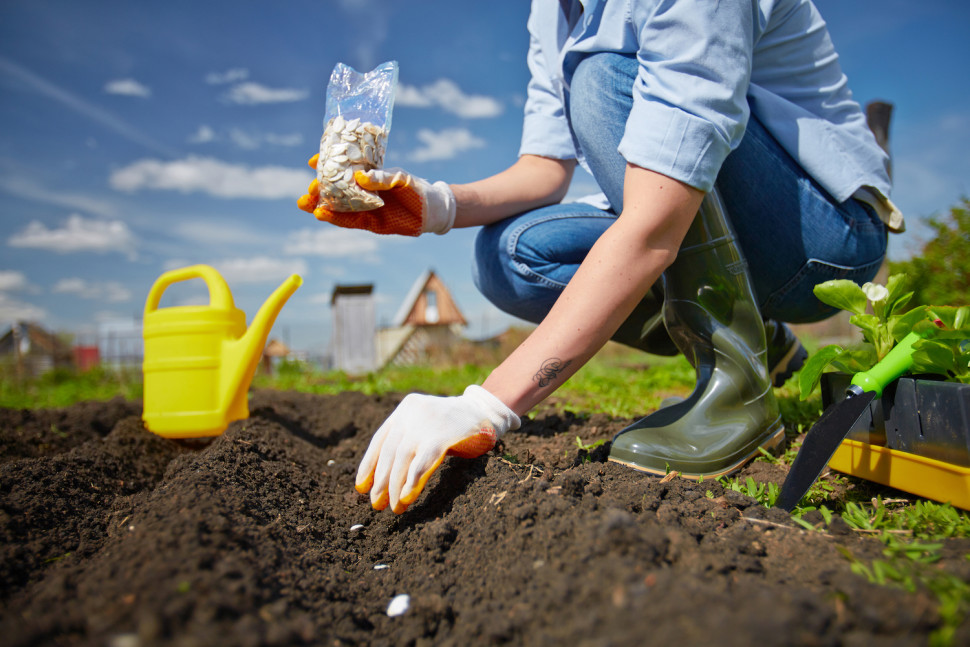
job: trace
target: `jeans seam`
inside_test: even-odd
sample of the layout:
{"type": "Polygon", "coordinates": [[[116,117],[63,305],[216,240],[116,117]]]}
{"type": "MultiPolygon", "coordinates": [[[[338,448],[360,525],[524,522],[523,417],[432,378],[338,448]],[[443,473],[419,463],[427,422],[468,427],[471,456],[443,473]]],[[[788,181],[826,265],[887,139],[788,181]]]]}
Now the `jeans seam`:
{"type": "MultiPolygon", "coordinates": [[[[576,218],[576,215],[551,214],[524,223],[515,227],[510,232],[506,250],[516,269],[522,276],[543,285],[556,288],[564,288],[566,284],[546,277],[531,269],[529,265],[521,260],[516,251],[519,239],[523,233],[534,226],[556,220],[567,220],[576,218]]],[[[582,217],[612,219],[617,218],[611,214],[590,212],[582,217]]]]}

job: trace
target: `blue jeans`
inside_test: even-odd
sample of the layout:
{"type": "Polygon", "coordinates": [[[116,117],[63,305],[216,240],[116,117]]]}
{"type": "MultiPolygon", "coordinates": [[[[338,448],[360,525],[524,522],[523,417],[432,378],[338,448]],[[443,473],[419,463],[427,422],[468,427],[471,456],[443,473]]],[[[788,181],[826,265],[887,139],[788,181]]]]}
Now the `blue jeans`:
{"type": "MultiPolygon", "coordinates": [[[[725,160],[716,182],[749,269],[751,280],[763,317],[799,324],[821,320],[837,312],[816,299],[811,288],[825,280],[846,278],[861,283],[874,278],[886,253],[887,231],[871,207],[853,199],[838,203],[804,171],[752,115],[741,143],[725,160]]],[[[541,322],[596,240],[622,211],[623,184],[626,162],[617,150],[632,103],[632,86],[638,67],[635,57],[600,52],[582,60],[572,76],[568,106],[573,133],[594,177],[613,207],[607,212],[582,203],[556,204],[520,214],[482,228],[476,239],[472,273],[478,289],[501,310],[531,322],[541,322]]]]}

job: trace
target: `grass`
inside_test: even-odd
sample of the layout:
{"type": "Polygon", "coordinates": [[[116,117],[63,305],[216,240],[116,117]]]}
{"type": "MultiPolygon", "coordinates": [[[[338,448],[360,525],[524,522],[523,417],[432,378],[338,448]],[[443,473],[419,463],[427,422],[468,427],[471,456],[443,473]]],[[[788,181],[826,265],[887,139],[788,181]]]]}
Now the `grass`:
{"type": "MultiPolygon", "coordinates": [[[[584,366],[561,387],[541,406],[580,415],[602,412],[614,417],[625,418],[640,416],[657,408],[664,398],[673,395],[687,396],[694,383],[694,372],[683,357],[672,358],[652,356],[611,344],[584,366]]],[[[482,382],[499,360],[496,356],[492,361],[452,365],[389,367],[361,376],[351,376],[339,371],[321,372],[295,362],[283,363],[274,376],[257,375],[252,384],[257,387],[290,390],[321,394],[334,394],[346,391],[358,391],[366,394],[422,392],[444,395],[459,395],[469,384],[482,382]]]]}
{"type": "MultiPolygon", "coordinates": [[[[837,489],[825,480],[819,480],[792,513],[793,521],[808,530],[820,530],[831,523],[837,513],[856,532],[873,536],[884,545],[881,559],[867,561],[856,556],[846,546],[836,546],[850,564],[853,572],[879,585],[897,587],[913,593],[923,588],[937,599],[941,622],[941,626],[931,634],[930,644],[939,647],[952,646],[956,631],[970,612],[970,584],[958,575],[941,570],[935,566],[942,558],[944,545],[942,540],[949,538],[970,538],[970,516],[948,504],[922,500],[894,499],[885,501],[878,497],[868,501],[854,500],[852,490],[843,489],[846,495],[832,499],[831,492],[837,489]],[[813,524],[805,518],[812,512],[818,512],[823,523],[813,524]]],[[[743,480],[736,478],[717,480],[722,486],[754,498],[766,507],[772,507],[780,492],[779,486],[773,483],[757,483],[749,477],[743,480]]],[[[781,458],[770,456],[757,459],[773,462],[790,462],[791,449],[781,458]]],[[[847,482],[847,477],[837,475],[836,479],[847,482]]],[[[970,560],[969,553],[963,557],[970,560]]]]}
{"type": "Polygon", "coordinates": [[[81,373],[65,369],[54,369],[37,378],[19,380],[14,377],[12,371],[0,369],[0,406],[10,408],[56,408],[69,406],[82,401],[106,401],[118,396],[132,401],[142,398],[142,377],[139,371],[115,371],[100,367],[81,373]]]}

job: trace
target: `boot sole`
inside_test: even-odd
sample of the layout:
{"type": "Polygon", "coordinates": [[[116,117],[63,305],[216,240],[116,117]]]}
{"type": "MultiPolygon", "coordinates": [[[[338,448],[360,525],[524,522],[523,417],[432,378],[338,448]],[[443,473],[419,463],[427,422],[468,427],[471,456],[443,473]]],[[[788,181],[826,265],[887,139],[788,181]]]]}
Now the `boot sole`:
{"type": "MultiPolygon", "coordinates": [[[[700,474],[688,474],[676,471],[678,477],[696,481],[730,475],[738,470],[761,453],[760,448],[769,451],[775,449],[782,444],[785,438],[785,429],[782,424],[779,429],[750,453],[734,464],[720,471],[700,474]]],[[[667,472],[644,467],[633,463],[617,459],[610,456],[607,460],[656,476],[667,476],[667,472]]]]}

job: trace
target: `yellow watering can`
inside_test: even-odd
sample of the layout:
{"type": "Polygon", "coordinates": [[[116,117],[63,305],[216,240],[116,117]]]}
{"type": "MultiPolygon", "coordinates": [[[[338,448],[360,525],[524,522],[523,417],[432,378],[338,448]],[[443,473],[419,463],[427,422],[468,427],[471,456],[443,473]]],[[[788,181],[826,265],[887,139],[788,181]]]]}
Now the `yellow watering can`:
{"type": "Polygon", "coordinates": [[[302,283],[302,278],[294,274],[272,293],[260,309],[247,330],[244,312],[236,308],[227,284],[215,269],[206,265],[195,265],[164,273],[152,286],[146,302],[143,325],[144,351],[143,419],[147,428],[158,435],[174,438],[204,437],[222,434],[229,422],[249,417],[247,392],[272,325],[286,301],[302,283]],[[201,278],[208,285],[210,305],[158,308],[162,294],[172,283],[201,278]]]}

